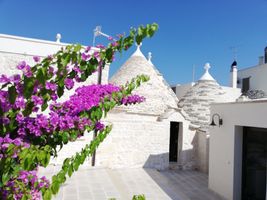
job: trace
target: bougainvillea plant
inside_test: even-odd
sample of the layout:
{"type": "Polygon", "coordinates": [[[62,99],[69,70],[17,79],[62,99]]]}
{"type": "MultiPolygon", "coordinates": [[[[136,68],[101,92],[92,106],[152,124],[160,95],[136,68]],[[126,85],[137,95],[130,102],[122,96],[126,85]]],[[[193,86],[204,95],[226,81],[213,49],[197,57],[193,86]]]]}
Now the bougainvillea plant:
{"type": "Polygon", "coordinates": [[[119,35],[117,39],[110,38],[111,43],[106,46],[99,45],[97,50],[79,45],[71,45],[67,46],[56,53],[41,60],[39,57],[33,57],[36,65],[32,66],[23,61],[17,67],[22,73],[9,77],[5,75],[0,76],[1,87],[0,92],[0,187],[1,199],[41,199],[48,200],[59,191],[61,185],[84,163],[85,159],[91,155],[110,132],[112,127],[101,122],[102,118],[117,105],[125,105],[143,102],[144,98],[137,95],[133,95],[132,91],[142,83],[148,80],[148,76],[140,75],[124,86],[116,86],[111,84],[82,86],[76,89],[74,94],[67,100],[63,102],[58,100],[63,96],[65,90],[69,90],[73,88],[76,82],[84,82],[94,72],[112,62],[114,58],[114,54],[126,50],[135,43],[140,44],[144,38],[153,36],[158,27],[156,23],[136,28],[131,28],[129,36],[119,35]],[[63,146],[92,131],[97,131],[97,137],[84,147],[80,152],[65,160],[60,171],[52,177],[51,182],[45,177],[38,177],[38,166],[47,167],[51,157],[57,157],[57,150],[63,146]]]}

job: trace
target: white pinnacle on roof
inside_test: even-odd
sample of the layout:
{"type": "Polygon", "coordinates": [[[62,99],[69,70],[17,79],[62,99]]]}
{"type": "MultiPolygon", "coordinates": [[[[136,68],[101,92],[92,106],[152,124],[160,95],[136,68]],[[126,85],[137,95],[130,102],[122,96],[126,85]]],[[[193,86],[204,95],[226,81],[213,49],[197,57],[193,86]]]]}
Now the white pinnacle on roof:
{"type": "Polygon", "coordinates": [[[198,80],[208,80],[215,81],[215,79],[210,75],[209,70],[211,67],[209,63],[206,63],[204,67],[205,71],[205,72],[201,78],[198,80]]]}
{"type": "Polygon", "coordinates": [[[151,62],[152,57],[152,53],[150,51],[148,54],[148,58],[147,59],[149,64],[153,65],[152,60],[151,62]]]}
{"type": "Polygon", "coordinates": [[[60,43],[61,38],[61,34],[59,33],[57,33],[56,36],[56,42],[59,43],[60,43]]]}
{"type": "Polygon", "coordinates": [[[145,58],[145,57],[141,51],[140,48],[142,45],[142,43],[138,44],[140,45],[136,44],[137,48],[136,51],[131,55],[134,56],[140,56],[145,58]]]}

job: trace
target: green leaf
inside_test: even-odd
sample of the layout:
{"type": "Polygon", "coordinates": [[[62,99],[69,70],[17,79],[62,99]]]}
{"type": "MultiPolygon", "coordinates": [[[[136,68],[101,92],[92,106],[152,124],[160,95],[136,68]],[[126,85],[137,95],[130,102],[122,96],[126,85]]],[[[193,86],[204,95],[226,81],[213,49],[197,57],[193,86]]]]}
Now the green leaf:
{"type": "Polygon", "coordinates": [[[72,78],[71,79],[75,78],[75,77],[77,73],[73,70],[69,73],[68,78],[72,78]]]}
{"type": "Polygon", "coordinates": [[[79,52],[80,51],[82,46],[80,45],[82,44],[76,44],[74,48],[75,53],[76,52],[79,52]]]}
{"type": "Polygon", "coordinates": [[[70,165],[68,171],[68,176],[71,177],[73,173],[73,167],[74,166],[70,165]]]}
{"type": "Polygon", "coordinates": [[[17,123],[15,119],[16,118],[11,118],[10,122],[9,123],[9,128],[11,132],[15,130],[17,127],[17,123]]]}
{"type": "Polygon", "coordinates": [[[142,36],[138,35],[136,35],[135,39],[137,44],[139,45],[142,41],[142,36]]]}
{"type": "Polygon", "coordinates": [[[14,104],[17,96],[17,94],[15,86],[14,85],[8,88],[9,99],[9,102],[12,104],[14,104]]]}
{"type": "Polygon", "coordinates": [[[77,171],[79,167],[80,163],[79,159],[77,157],[74,161],[73,166],[74,170],[77,171]]]}
{"type": "Polygon", "coordinates": [[[79,65],[80,70],[85,71],[87,67],[87,65],[86,61],[82,60],[80,63],[80,67],[79,65]]]}
{"type": "Polygon", "coordinates": [[[28,195],[24,194],[21,199],[22,200],[28,200],[28,196],[27,198],[28,195]]]}
{"type": "Polygon", "coordinates": [[[64,93],[64,86],[58,86],[57,93],[58,97],[61,97],[64,93]]]}
{"type": "Polygon", "coordinates": [[[45,151],[41,151],[41,153],[40,151],[38,155],[39,161],[40,162],[42,166],[46,167],[49,163],[50,159],[50,152],[45,151]]]}
{"type": "Polygon", "coordinates": [[[60,185],[58,181],[53,181],[52,186],[51,184],[51,188],[52,194],[57,194],[58,190],[59,192],[60,185]]]}
{"type": "Polygon", "coordinates": [[[96,65],[97,67],[98,63],[98,60],[97,59],[93,57],[93,59],[92,57],[89,61],[91,65],[96,65]]]}
{"type": "Polygon", "coordinates": [[[107,48],[105,54],[106,52],[106,58],[108,62],[111,62],[112,60],[113,55],[113,51],[112,48],[108,48],[108,50],[107,48]]]}
{"type": "Polygon", "coordinates": [[[9,181],[10,177],[10,174],[8,173],[4,173],[2,176],[2,181],[3,185],[7,185],[5,184],[9,181]]]}
{"type": "Polygon", "coordinates": [[[52,196],[51,190],[49,189],[47,189],[43,194],[43,200],[51,200],[52,196]]]}
{"type": "Polygon", "coordinates": [[[64,144],[67,144],[69,139],[69,133],[67,132],[63,132],[62,136],[62,140],[64,144]]]}
{"type": "Polygon", "coordinates": [[[67,65],[70,61],[71,55],[69,53],[65,53],[61,59],[61,63],[63,67],[64,65],[64,67],[67,66],[67,65]]]}
{"type": "Polygon", "coordinates": [[[45,84],[45,80],[46,82],[45,78],[46,79],[44,75],[43,70],[41,67],[40,69],[38,69],[36,77],[39,82],[44,86],[45,84]]]}
{"type": "Polygon", "coordinates": [[[30,99],[28,98],[32,95],[34,87],[34,82],[35,82],[34,78],[30,77],[32,78],[24,77],[24,85],[23,90],[24,96],[26,99],[30,99]]]}
{"type": "Polygon", "coordinates": [[[144,27],[142,24],[140,27],[139,25],[137,32],[139,36],[142,36],[144,33],[145,28],[144,27]]]}
{"type": "Polygon", "coordinates": [[[32,112],[33,106],[34,108],[34,103],[30,101],[30,102],[27,103],[26,106],[25,110],[23,111],[23,115],[26,116],[30,115],[32,112]]]}
{"type": "Polygon", "coordinates": [[[48,105],[47,101],[46,100],[42,106],[41,105],[41,110],[44,111],[47,109],[48,105]]]}
{"type": "Polygon", "coordinates": [[[64,170],[60,170],[60,171],[57,175],[57,180],[60,184],[61,183],[65,182],[66,178],[65,179],[65,174],[64,170]]]}

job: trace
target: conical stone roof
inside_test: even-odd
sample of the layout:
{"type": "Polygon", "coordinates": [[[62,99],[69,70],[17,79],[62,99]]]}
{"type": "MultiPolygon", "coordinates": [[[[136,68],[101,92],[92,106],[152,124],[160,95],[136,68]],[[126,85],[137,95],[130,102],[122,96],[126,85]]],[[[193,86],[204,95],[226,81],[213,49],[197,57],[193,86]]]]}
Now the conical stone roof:
{"type": "Polygon", "coordinates": [[[209,67],[205,66],[206,71],[204,74],[196,84],[191,88],[189,90],[180,100],[178,104],[178,107],[183,109],[186,113],[188,118],[188,120],[190,120],[192,124],[197,125],[203,128],[204,130],[209,125],[210,121],[210,104],[215,103],[222,102],[226,102],[230,100],[227,100],[225,95],[226,93],[223,89],[217,82],[208,72],[209,67]]]}
{"type": "Polygon", "coordinates": [[[165,112],[169,108],[177,108],[178,100],[176,96],[157,69],[153,65],[152,63],[147,60],[141,51],[139,45],[136,50],[132,55],[122,66],[117,72],[110,80],[109,82],[113,83],[117,85],[124,85],[128,81],[140,74],[148,75],[151,79],[147,82],[142,84],[139,88],[134,91],[134,93],[144,96],[147,100],[143,103],[122,108],[130,112],[146,114],[159,115],[165,112]]]}

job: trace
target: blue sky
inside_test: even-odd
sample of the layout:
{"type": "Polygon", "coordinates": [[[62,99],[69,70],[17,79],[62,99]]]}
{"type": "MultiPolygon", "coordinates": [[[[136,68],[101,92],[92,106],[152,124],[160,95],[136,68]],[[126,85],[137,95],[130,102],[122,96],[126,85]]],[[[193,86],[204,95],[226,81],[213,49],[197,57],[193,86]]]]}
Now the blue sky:
{"type": "MultiPolygon", "coordinates": [[[[210,71],[214,78],[222,85],[228,84],[230,66],[233,60],[232,46],[237,46],[237,59],[239,69],[257,64],[259,55],[263,55],[263,50],[267,43],[267,0],[143,0],[132,1],[126,0],[101,1],[81,0],[47,0],[39,1],[29,0],[25,1],[17,0],[0,0],[0,33],[49,40],[55,40],[56,33],[61,33],[63,42],[74,43],[81,43],[85,45],[92,45],[93,35],[92,31],[96,25],[101,25],[104,32],[110,35],[127,32],[131,26],[135,27],[141,24],[156,22],[161,26],[154,37],[143,42],[142,50],[145,55],[151,50],[153,57],[153,63],[159,70],[170,84],[192,82],[192,68],[195,66],[195,80],[203,74],[203,67],[206,62],[210,62],[212,67],[210,71]]],[[[111,65],[111,75],[121,66],[135,49],[133,46],[127,53],[116,57],[116,62],[111,65]]],[[[96,42],[105,43],[104,39],[98,38],[96,42]]]]}

